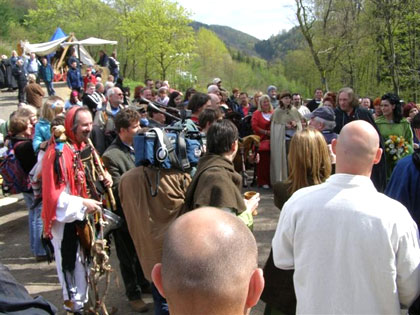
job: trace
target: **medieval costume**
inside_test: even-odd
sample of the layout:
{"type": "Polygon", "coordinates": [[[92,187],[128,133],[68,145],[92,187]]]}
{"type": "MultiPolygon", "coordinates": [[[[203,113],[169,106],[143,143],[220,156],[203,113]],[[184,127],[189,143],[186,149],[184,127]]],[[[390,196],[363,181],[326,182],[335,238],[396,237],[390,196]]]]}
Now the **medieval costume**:
{"type": "Polygon", "coordinates": [[[185,201],[185,208],[187,212],[203,206],[208,206],[232,210],[237,214],[239,214],[247,209],[241,192],[242,178],[235,170],[232,162],[222,156],[215,154],[207,154],[199,160],[197,171],[188,189],[185,201]]]}
{"type": "MultiPolygon", "coordinates": [[[[191,179],[188,173],[184,173],[177,170],[158,169],[150,167],[140,166],[125,172],[120,180],[119,189],[119,195],[126,222],[145,276],[151,282],[151,273],[154,265],[161,262],[162,254],[163,241],[165,233],[171,224],[182,212],[186,191],[191,179]],[[157,192],[156,196],[152,198],[152,192],[157,192]],[[159,177],[159,181],[155,180],[159,177]]],[[[152,293],[155,306],[155,313],[158,309],[161,314],[168,313],[167,303],[152,283],[152,293]]]]}
{"type": "Polygon", "coordinates": [[[72,127],[73,127],[76,114],[80,107],[72,107],[66,116],[65,123],[67,142],[51,141],[46,151],[42,166],[43,192],[43,208],[42,215],[44,223],[44,234],[52,240],[54,248],[57,272],[63,292],[64,306],[68,311],[81,312],[88,299],[89,249],[86,243],[90,245],[90,240],[83,237],[87,224],[85,217],[86,208],[83,204],[83,198],[98,199],[98,192],[92,184],[92,170],[84,166],[91,161],[91,147],[83,143],[77,143],[72,127]]]}
{"type": "Polygon", "coordinates": [[[295,123],[297,132],[298,131],[302,130],[301,115],[295,107],[285,108],[279,105],[275,110],[271,118],[270,147],[271,152],[270,177],[271,185],[273,185],[277,182],[285,180],[288,176],[287,159],[287,155],[286,140],[290,140],[287,134],[288,130],[287,127],[291,122],[295,123]]]}

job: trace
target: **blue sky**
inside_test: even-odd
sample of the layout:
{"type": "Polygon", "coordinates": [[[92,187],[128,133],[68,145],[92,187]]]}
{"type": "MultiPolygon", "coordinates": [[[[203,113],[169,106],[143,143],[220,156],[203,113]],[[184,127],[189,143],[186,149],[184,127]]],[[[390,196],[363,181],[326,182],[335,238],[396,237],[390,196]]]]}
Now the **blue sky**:
{"type": "Polygon", "coordinates": [[[271,35],[275,35],[284,30],[288,30],[297,24],[294,14],[295,0],[289,0],[210,0],[206,1],[198,0],[175,0],[182,6],[192,12],[191,19],[207,24],[226,25],[251,35],[259,39],[268,39],[271,35]]]}

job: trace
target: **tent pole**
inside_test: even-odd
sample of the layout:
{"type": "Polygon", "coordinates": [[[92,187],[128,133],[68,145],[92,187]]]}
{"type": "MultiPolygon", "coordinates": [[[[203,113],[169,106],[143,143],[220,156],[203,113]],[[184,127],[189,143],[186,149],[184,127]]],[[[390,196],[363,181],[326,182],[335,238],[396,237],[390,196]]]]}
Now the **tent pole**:
{"type": "Polygon", "coordinates": [[[81,59],[80,48],[80,44],[77,44],[78,50],[79,65],[80,69],[81,67],[81,59]]]}
{"type": "MultiPolygon", "coordinates": [[[[58,63],[57,64],[58,69],[56,70],[60,70],[62,63],[63,62],[67,52],[70,46],[66,46],[63,51],[58,63]]],[[[67,40],[69,41],[73,41],[73,33],[71,33],[71,34],[67,40]]]]}

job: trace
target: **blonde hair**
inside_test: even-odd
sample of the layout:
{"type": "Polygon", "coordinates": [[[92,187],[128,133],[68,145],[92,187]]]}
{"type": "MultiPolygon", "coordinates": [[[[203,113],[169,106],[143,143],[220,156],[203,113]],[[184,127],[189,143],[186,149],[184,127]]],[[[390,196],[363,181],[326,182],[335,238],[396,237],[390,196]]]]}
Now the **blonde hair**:
{"type": "Polygon", "coordinates": [[[299,189],[305,187],[322,183],[331,175],[331,162],[326,141],[321,133],[312,127],[308,127],[308,128],[295,133],[291,140],[288,158],[289,168],[289,176],[287,180],[290,184],[289,193],[292,194],[299,189]]]}
{"type": "Polygon", "coordinates": [[[61,97],[57,96],[50,96],[44,103],[42,107],[41,108],[41,118],[42,118],[50,122],[52,122],[52,121],[56,116],[64,111],[64,101],[61,97]]]}
{"type": "Polygon", "coordinates": [[[257,104],[255,101],[256,97],[260,98],[263,94],[261,91],[257,91],[253,96],[252,102],[254,103],[254,107],[255,105],[258,109],[259,101],[257,104]]]}
{"type": "Polygon", "coordinates": [[[269,102],[270,109],[269,110],[270,112],[273,111],[273,107],[271,103],[270,98],[269,96],[265,94],[266,95],[262,95],[259,99],[258,108],[256,108],[260,111],[262,111],[262,109],[261,108],[263,103],[266,98],[269,102]]]}
{"type": "Polygon", "coordinates": [[[18,110],[23,113],[26,111],[30,116],[37,116],[38,112],[36,107],[23,103],[24,104],[20,105],[18,110]]]}
{"type": "Polygon", "coordinates": [[[28,80],[31,84],[32,83],[36,81],[36,76],[33,74],[29,74],[28,76],[28,80]]]}

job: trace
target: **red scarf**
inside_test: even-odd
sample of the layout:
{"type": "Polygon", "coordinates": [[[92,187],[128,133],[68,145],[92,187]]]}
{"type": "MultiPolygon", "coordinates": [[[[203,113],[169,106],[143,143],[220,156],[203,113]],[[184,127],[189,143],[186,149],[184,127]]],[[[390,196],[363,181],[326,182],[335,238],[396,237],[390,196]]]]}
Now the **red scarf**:
{"type": "Polygon", "coordinates": [[[51,231],[52,224],[56,217],[56,209],[59,197],[68,184],[70,190],[70,194],[87,198],[86,185],[86,180],[83,166],[80,159],[75,160],[75,154],[71,146],[73,146],[74,150],[79,151],[83,149],[85,145],[84,143],[79,144],[76,140],[75,135],[72,129],[77,111],[82,108],[75,106],[70,109],[65,118],[65,131],[68,143],[64,144],[59,164],[62,180],[60,183],[58,180],[58,175],[55,171],[54,166],[56,158],[56,143],[53,135],[44,156],[42,164],[42,191],[43,203],[42,216],[44,224],[44,233],[47,237],[52,238],[51,231]],[[79,175],[80,181],[75,180],[75,175],[79,175]],[[77,164],[77,174],[75,174],[75,161],[77,164]]]}

